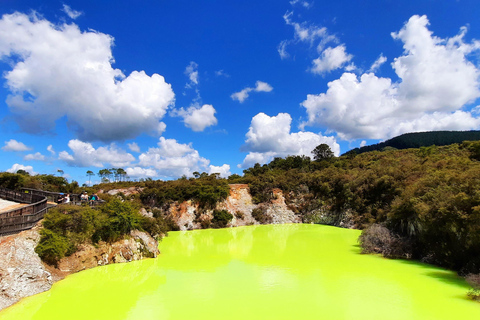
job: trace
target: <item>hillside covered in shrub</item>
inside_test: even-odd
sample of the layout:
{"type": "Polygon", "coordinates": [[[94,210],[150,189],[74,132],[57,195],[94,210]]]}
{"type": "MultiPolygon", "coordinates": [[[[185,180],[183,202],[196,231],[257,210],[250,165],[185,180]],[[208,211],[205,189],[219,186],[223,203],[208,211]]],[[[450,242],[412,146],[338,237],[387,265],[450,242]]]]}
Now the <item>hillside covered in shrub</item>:
{"type": "Polygon", "coordinates": [[[353,149],[348,153],[356,153],[358,154],[371,151],[381,151],[388,147],[390,148],[401,149],[427,147],[435,145],[438,146],[443,146],[457,143],[461,143],[464,141],[473,141],[480,140],[480,131],[439,131],[425,132],[407,133],[393,138],[380,143],[353,149]]]}

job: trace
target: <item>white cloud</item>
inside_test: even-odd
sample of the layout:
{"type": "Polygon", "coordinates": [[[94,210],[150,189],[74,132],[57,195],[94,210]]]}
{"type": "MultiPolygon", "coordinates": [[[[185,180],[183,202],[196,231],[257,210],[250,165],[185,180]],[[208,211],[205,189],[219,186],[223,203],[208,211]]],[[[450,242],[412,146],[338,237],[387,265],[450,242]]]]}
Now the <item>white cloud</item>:
{"type": "Polygon", "coordinates": [[[48,151],[53,155],[57,154],[56,153],[55,150],[54,150],[52,145],[50,145],[47,147],[47,151],[48,151]]]}
{"type": "Polygon", "coordinates": [[[26,166],[19,164],[15,163],[11,168],[6,170],[6,172],[12,173],[16,173],[19,170],[23,170],[27,172],[31,175],[35,175],[38,173],[34,172],[34,171],[32,166],[26,166]]]}
{"type": "Polygon", "coordinates": [[[322,52],[320,57],[312,61],[313,67],[309,70],[315,74],[324,74],[343,67],[347,63],[353,58],[353,55],[346,53],[346,49],[344,45],[340,45],[333,48],[329,47],[322,52]]]}
{"type": "Polygon", "coordinates": [[[313,4],[313,2],[302,1],[298,0],[294,0],[290,1],[291,2],[289,3],[293,6],[297,4],[298,4],[304,7],[305,8],[309,9],[313,4]]]}
{"type": "Polygon", "coordinates": [[[228,78],[231,76],[228,74],[222,69],[222,70],[215,71],[215,75],[218,76],[222,76],[228,78]]]}
{"type": "Polygon", "coordinates": [[[360,144],[360,147],[363,147],[367,145],[367,141],[366,140],[362,140],[360,144]]]}
{"type": "Polygon", "coordinates": [[[270,92],[274,89],[273,88],[272,86],[265,82],[260,81],[256,81],[256,86],[252,88],[253,87],[247,87],[240,91],[232,94],[231,96],[232,100],[237,100],[241,103],[242,103],[249,97],[249,93],[253,91],[256,92],[270,92]]]}
{"type": "Polygon", "coordinates": [[[277,49],[281,59],[287,59],[290,55],[287,51],[287,46],[294,44],[301,43],[307,43],[311,47],[316,43],[318,52],[321,53],[326,45],[329,43],[338,43],[339,41],[337,37],[329,33],[326,27],[319,27],[314,25],[310,25],[306,22],[301,23],[295,22],[292,19],[293,12],[287,11],[283,17],[286,24],[292,26],[294,29],[294,38],[289,40],[282,40],[277,49]]]}
{"type": "Polygon", "coordinates": [[[290,155],[301,155],[312,156],[311,151],[320,144],[325,143],[329,145],[335,155],[340,155],[340,147],[334,137],[328,137],[310,132],[300,132],[290,133],[292,119],[290,115],[286,113],[280,113],[276,116],[271,117],[263,113],[260,113],[252,118],[251,124],[249,130],[246,135],[246,142],[242,149],[244,151],[248,151],[249,153],[244,160],[242,167],[248,167],[258,162],[264,164],[276,156],[284,157],[290,155]]]}
{"type": "Polygon", "coordinates": [[[3,149],[1,150],[8,151],[13,151],[18,152],[31,150],[32,148],[26,146],[24,143],[16,141],[17,140],[12,139],[8,141],[5,141],[5,146],[1,148],[3,149]]]}
{"type": "Polygon", "coordinates": [[[208,172],[209,174],[218,173],[220,174],[220,177],[227,178],[231,175],[230,169],[230,165],[226,164],[225,164],[221,166],[217,166],[211,165],[208,167],[208,172]]]}
{"type": "Polygon", "coordinates": [[[109,164],[115,167],[123,167],[128,166],[135,160],[134,156],[118,148],[113,143],[107,147],[100,147],[96,150],[92,145],[92,144],[75,139],[76,140],[69,140],[68,147],[72,150],[73,154],[69,154],[66,150],[59,153],[59,159],[64,161],[72,166],[83,167],[95,166],[96,167],[102,167],[106,164],[109,164]]]}
{"type": "Polygon", "coordinates": [[[168,178],[177,178],[183,176],[183,175],[190,176],[196,171],[200,172],[205,171],[210,161],[200,156],[197,150],[193,149],[190,144],[180,144],[174,139],[165,139],[164,137],[160,137],[158,144],[158,148],[149,148],[148,152],[142,153],[139,157],[139,166],[146,168],[155,168],[160,176],[168,178]]]}
{"type": "Polygon", "coordinates": [[[286,50],[287,45],[289,44],[288,40],[284,40],[278,45],[277,50],[282,60],[288,58],[290,55],[286,50]]]}
{"type": "Polygon", "coordinates": [[[136,136],[144,132],[158,134],[159,127],[164,129],[165,125],[160,122],[169,107],[174,101],[174,94],[170,86],[161,75],[155,74],[149,76],[143,71],[134,71],[126,77],[121,70],[112,68],[114,61],[112,54],[113,37],[93,30],[82,31],[74,24],[55,25],[44,19],[33,14],[29,16],[19,13],[9,15],[4,15],[0,21],[0,58],[12,64],[12,70],[4,74],[10,93],[7,103],[21,130],[30,133],[44,132],[53,130],[56,120],[66,116],[69,128],[75,132],[81,140],[88,141],[98,140],[105,141],[125,140],[136,136]]]}
{"type": "Polygon", "coordinates": [[[216,125],[218,121],[215,116],[216,111],[212,105],[205,104],[201,107],[195,104],[186,109],[181,108],[172,112],[172,115],[182,117],[186,126],[197,132],[203,131],[207,127],[211,126],[216,125]]]}
{"type": "Polygon", "coordinates": [[[34,154],[27,154],[24,158],[25,161],[29,161],[33,160],[38,161],[45,161],[45,156],[40,153],[41,152],[37,152],[34,154]]]}
{"type": "Polygon", "coordinates": [[[82,15],[83,13],[84,12],[74,10],[69,6],[65,4],[63,4],[63,10],[71,19],[75,19],[82,15]]]}
{"type": "Polygon", "coordinates": [[[480,119],[473,117],[472,113],[461,109],[480,97],[479,83],[480,71],[474,64],[467,60],[466,55],[480,48],[480,44],[477,40],[466,44],[463,39],[466,31],[463,27],[458,35],[449,39],[442,39],[432,36],[432,32],[427,29],[428,21],[426,16],[412,16],[402,29],[397,33],[392,33],[393,38],[404,42],[404,54],[393,61],[392,67],[401,80],[395,83],[389,78],[380,78],[371,73],[365,73],[359,77],[351,73],[344,73],[339,79],[329,83],[327,92],[316,95],[307,95],[307,99],[302,104],[306,109],[309,120],[302,125],[313,125],[325,127],[336,132],[341,139],[356,139],[361,138],[384,139],[407,132],[437,130],[464,130],[475,129],[480,126],[480,119]]]}
{"type": "Polygon", "coordinates": [[[387,61],[387,58],[381,54],[380,55],[377,59],[371,66],[369,70],[366,72],[371,73],[375,73],[381,66],[382,65],[387,61]]]}
{"type": "Polygon", "coordinates": [[[149,169],[138,167],[130,167],[125,169],[126,172],[128,177],[135,178],[153,178],[157,176],[159,174],[153,169],[149,169]]]}
{"type": "Polygon", "coordinates": [[[136,142],[132,142],[127,144],[129,148],[132,152],[136,152],[138,153],[140,152],[140,148],[136,142]]]}
{"type": "Polygon", "coordinates": [[[186,87],[189,88],[194,85],[198,85],[199,84],[198,71],[198,64],[192,61],[191,61],[189,65],[186,68],[184,73],[187,75],[190,81],[190,83],[188,83],[187,82],[186,87]]]}

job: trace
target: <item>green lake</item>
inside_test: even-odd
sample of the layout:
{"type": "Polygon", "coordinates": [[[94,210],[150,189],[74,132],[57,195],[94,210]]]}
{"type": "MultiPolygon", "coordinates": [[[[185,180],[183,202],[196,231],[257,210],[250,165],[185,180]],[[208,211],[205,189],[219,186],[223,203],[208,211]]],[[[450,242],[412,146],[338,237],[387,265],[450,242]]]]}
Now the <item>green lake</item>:
{"type": "Polygon", "coordinates": [[[296,224],[255,226],[213,230],[172,232],[160,244],[161,255],[156,259],[100,267],[75,274],[55,284],[50,291],[25,299],[15,305],[0,312],[1,320],[54,319],[146,319],[324,319],[328,320],[341,319],[409,319],[436,319],[480,319],[480,304],[465,299],[469,286],[452,272],[417,262],[385,259],[374,255],[361,255],[357,242],[360,231],[317,225],[296,224]]]}

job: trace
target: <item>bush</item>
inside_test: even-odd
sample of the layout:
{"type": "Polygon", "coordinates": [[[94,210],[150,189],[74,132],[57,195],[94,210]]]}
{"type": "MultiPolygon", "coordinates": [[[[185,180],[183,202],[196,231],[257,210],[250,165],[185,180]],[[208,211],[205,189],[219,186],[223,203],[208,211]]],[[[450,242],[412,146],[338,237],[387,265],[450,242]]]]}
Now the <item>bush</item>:
{"type": "Polygon", "coordinates": [[[154,237],[158,238],[159,236],[166,235],[167,231],[174,230],[176,226],[172,220],[164,218],[160,213],[154,218],[145,217],[138,213],[138,209],[128,201],[123,202],[115,197],[103,206],[98,208],[92,208],[83,206],[67,205],[60,205],[52,209],[45,215],[41,232],[41,239],[35,250],[39,255],[42,260],[51,265],[56,265],[60,259],[75,252],[79,245],[85,243],[96,243],[100,241],[112,242],[116,241],[129,234],[131,230],[144,230],[154,237]]]}
{"type": "Polygon", "coordinates": [[[51,265],[57,266],[58,261],[66,255],[68,251],[72,250],[72,246],[69,242],[68,239],[50,230],[46,229],[40,230],[41,238],[38,244],[35,249],[35,251],[44,262],[51,265]]]}
{"type": "Polygon", "coordinates": [[[244,213],[241,211],[236,211],[235,213],[235,217],[238,219],[244,219],[244,213]]]}
{"type": "Polygon", "coordinates": [[[213,213],[213,218],[211,221],[213,229],[214,228],[222,228],[226,227],[229,222],[233,219],[233,215],[228,212],[229,211],[223,210],[214,210],[213,213]]]}
{"type": "Polygon", "coordinates": [[[467,275],[466,280],[472,287],[472,288],[467,294],[469,298],[476,301],[480,301],[480,274],[471,274],[467,275]]]}
{"type": "Polygon", "coordinates": [[[403,258],[411,256],[407,249],[406,241],[404,241],[397,236],[391,233],[390,230],[383,226],[378,224],[374,224],[363,230],[358,240],[362,249],[362,253],[379,253],[386,257],[393,258],[403,258]]]}
{"type": "Polygon", "coordinates": [[[266,211],[260,208],[256,208],[252,210],[252,217],[261,224],[268,224],[272,222],[273,220],[273,218],[269,215],[266,212],[266,211]]]}

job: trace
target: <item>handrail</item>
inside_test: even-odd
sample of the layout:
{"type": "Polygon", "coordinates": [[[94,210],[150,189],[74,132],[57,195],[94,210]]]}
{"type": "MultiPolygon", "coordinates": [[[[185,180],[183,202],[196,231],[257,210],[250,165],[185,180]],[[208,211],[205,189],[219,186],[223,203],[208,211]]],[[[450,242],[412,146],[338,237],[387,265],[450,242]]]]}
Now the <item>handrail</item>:
{"type": "Polygon", "coordinates": [[[0,198],[7,200],[18,202],[28,203],[28,205],[18,208],[5,211],[0,213],[0,236],[11,234],[32,228],[38,221],[42,219],[48,208],[47,201],[47,197],[31,193],[24,193],[2,188],[0,188],[0,198]]]}

